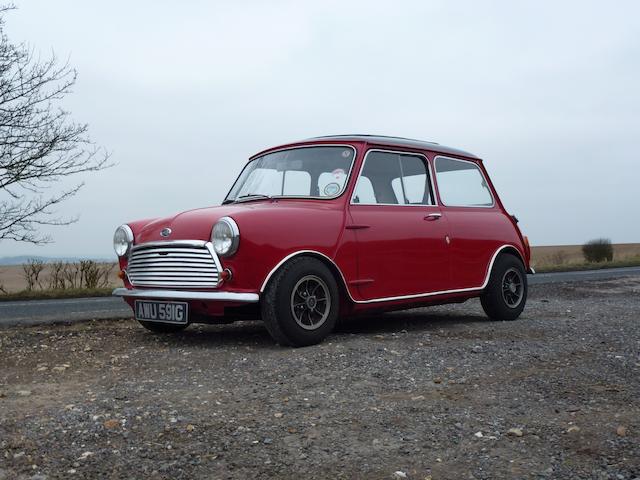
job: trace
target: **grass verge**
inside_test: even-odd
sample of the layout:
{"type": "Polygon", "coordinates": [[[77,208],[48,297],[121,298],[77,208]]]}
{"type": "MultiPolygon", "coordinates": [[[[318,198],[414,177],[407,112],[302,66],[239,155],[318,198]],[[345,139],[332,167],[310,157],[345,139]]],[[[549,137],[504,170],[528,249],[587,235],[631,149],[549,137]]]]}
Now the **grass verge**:
{"type": "Polygon", "coordinates": [[[568,272],[573,271],[594,270],[612,268],[633,267],[640,266],[640,256],[637,256],[609,262],[591,263],[584,262],[582,263],[570,263],[559,265],[548,265],[534,266],[537,273],[568,272]]]}
{"type": "Polygon", "coordinates": [[[43,290],[36,290],[28,291],[26,290],[19,292],[4,294],[0,294],[0,302],[5,301],[30,300],[58,299],[73,298],[102,297],[110,296],[113,291],[113,287],[106,288],[86,289],[43,290]]]}

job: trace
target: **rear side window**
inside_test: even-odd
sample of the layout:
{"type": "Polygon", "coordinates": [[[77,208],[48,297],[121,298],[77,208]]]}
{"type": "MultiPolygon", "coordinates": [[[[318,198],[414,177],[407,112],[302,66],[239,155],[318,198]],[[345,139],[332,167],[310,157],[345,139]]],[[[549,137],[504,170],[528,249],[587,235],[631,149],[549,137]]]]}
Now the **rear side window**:
{"type": "Polygon", "coordinates": [[[447,206],[480,207],[490,207],[494,204],[492,195],[485,179],[478,166],[473,162],[454,159],[443,157],[436,157],[435,162],[436,178],[439,192],[442,203],[447,206]]]}
{"type": "Polygon", "coordinates": [[[371,151],[367,155],[363,169],[357,183],[352,203],[359,204],[423,205],[434,205],[429,173],[424,159],[415,155],[376,151],[371,151]]]}

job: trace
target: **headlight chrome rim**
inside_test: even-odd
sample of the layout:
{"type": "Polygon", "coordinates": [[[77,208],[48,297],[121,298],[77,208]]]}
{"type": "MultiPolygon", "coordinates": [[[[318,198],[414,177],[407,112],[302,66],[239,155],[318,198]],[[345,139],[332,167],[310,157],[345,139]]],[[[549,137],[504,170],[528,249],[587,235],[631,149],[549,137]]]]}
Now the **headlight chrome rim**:
{"type": "Polygon", "coordinates": [[[114,245],[114,250],[118,257],[122,257],[127,255],[131,250],[134,240],[134,235],[132,229],[127,225],[125,224],[118,227],[115,232],[113,241],[114,245]],[[118,233],[123,231],[126,242],[126,246],[124,250],[119,249],[119,245],[123,245],[125,244],[120,242],[117,238],[118,233]]]}
{"type": "Polygon", "coordinates": [[[211,239],[215,253],[222,257],[228,257],[233,255],[238,250],[240,238],[240,234],[238,226],[234,220],[230,217],[221,217],[212,228],[211,239]],[[216,238],[216,228],[221,225],[224,225],[229,228],[231,234],[230,239],[230,243],[228,247],[220,247],[219,239],[216,238]]]}

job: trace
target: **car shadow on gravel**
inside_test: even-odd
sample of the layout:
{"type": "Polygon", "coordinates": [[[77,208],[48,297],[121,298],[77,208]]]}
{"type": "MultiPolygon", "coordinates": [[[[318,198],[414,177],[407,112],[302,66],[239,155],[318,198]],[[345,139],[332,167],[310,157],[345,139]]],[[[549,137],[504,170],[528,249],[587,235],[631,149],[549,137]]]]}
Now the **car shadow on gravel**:
{"type": "Polygon", "coordinates": [[[262,347],[270,347],[276,345],[262,323],[258,321],[242,321],[237,323],[220,325],[195,324],[183,331],[167,335],[152,334],[141,327],[135,330],[137,339],[140,343],[154,344],[160,342],[168,346],[185,348],[194,347],[204,347],[202,348],[221,346],[244,346],[248,345],[262,347]]]}
{"type": "MultiPolygon", "coordinates": [[[[451,328],[461,325],[465,325],[488,322],[485,316],[479,315],[463,315],[456,313],[432,313],[422,309],[417,310],[351,317],[341,320],[330,337],[337,342],[346,335],[360,334],[364,336],[369,335],[397,333],[403,331],[425,332],[451,328]]],[[[139,342],[152,344],[161,342],[168,346],[181,348],[198,347],[204,348],[220,346],[242,346],[278,348],[261,321],[241,321],[232,324],[218,325],[194,324],[184,331],[168,335],[156,335],[141,328],[136,330],[135,334],[139,342]]]]}
{"type": "Polygon", "coordinates": [[[353,317],[345,319],[336,327],[335,334],[345,333],[352,334],[376,334],[395,333],[403,330],[408,331],[430,331],[451,328],[456,326],[487,322],[487,317],[480,315],[462,315],[457,313],[429,312],[421,309],[418,310],[371,315],[353,317]]]}

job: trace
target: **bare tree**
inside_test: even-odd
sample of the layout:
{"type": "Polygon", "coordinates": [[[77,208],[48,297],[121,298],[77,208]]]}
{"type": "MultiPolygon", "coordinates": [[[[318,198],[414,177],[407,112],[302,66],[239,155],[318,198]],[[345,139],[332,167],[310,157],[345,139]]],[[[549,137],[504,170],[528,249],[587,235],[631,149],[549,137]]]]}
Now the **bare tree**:
{"type": "Polygon", "coordinates": [[[49,264],[49,277],[48,288],[51,290],[64,290],[66,286],[63,274],[65,267],[65,262],[61,261],[56,261],[49,264]]]}
{"type": "Polygon", "coordinates": [[[23,44],[11,44],[4,31],[4,16],[11,6],[0,7],[0,240],[12,240],[37,244],[52,241],[39,232],[40,227],[48,225],[68,225],[78,219],[72,218],[61,218],[56,215],[55,207],[76,194],[83,184],[79,183],[65,189],[55,189],[55,184],[72,175],[100,170],[108,166],[108,154],[89,140],[87,125],[74,123],[70,118],[70,114],[60,106],[60,102],[76,82],[76,71],[66,63],[60,65],[55,56],[45,60],[38,58],[23,44]]]}
{"type": "Polygon", "coordinates": [[[40,277],[41,274],[45,268],[44,260],[36,259],[29,259],[28,262],[22,265],[23,273],[23,277],[27,284],[27,290],[32,291],[37,286],[42,288],[42,281],[40,277]]]}

